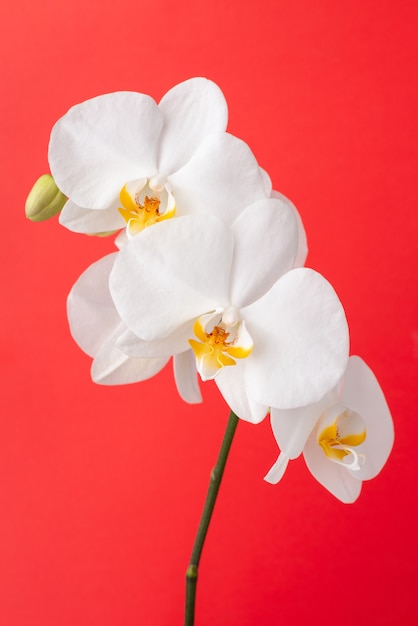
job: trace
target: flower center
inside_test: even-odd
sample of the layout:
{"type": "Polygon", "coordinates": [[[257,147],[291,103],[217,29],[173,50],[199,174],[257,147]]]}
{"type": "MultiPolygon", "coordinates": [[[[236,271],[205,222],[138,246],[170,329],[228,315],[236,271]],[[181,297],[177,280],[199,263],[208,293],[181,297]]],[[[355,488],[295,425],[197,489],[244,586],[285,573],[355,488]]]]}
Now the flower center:
{"type": "Polygon", "coordinates": [[[358,453],[355,448],[364,442],[366,438],[366,431],[364,421],[359,414],[339,405],[337,405],[326,411],[321,418],[318,429],[318,443],[321,447],[325,455],[332,461],[345,466],[352,470],[359,470],[365,459],[364,455],[358,453]]]}
{"type": "Polygon", "coordinates": [[[237,320],[228,308],[221,318],[218,311],[202,315],[195,321],[194,332],[199,341],[190,338],[189,343],[195,353],[197,369],[203,381],[212,379],[226,366],[237,365],[234,359],[247,357],[253,349],[253,342],[245,326],[245,322],[237,320]],[[233,324],[229,325],[225,324],[225,317],[229,320],[230,316],[233,324]]]}
{"type": "Polygon", "coordinates": [[[145,228],[174,216],[176,209],[175,200],[168,186],[164,181],[163,177],[159,176],[155,176],[151,180],[145,179],[130,182],[124,185],[120,193],[120,200],[122,207],[118,209],[127,224],[127,230],[129,235],[134,235],[145,228]]]}

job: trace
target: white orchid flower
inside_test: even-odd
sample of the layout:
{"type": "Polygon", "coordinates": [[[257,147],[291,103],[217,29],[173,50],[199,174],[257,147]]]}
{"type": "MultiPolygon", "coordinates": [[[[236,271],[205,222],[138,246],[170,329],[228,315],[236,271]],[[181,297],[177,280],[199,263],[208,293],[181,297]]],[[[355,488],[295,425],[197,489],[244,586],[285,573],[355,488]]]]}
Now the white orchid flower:
{"type": "MultiPolygon", "coordinates": [[[[71,334],[81,349],[93,358],[91,373],[93,381],[99,384],[110,385],[128,384],[143,381],[160,372],[167,363],[171,355],[169,350],[164,349],[164,341],[153,345],[135,338],[136,353],[141,356],[132,357],[122,351],[118,346],[118,341],[122,339],[122,344],[128,329],[116,311],[109,290],[109,278],[117,253],[113,253],[92,264],[79,278],[68,295],[67,310],[71,334]]],[[[197,381],[195,363],[186,341],[180,339],[173,364],[176,383],[180,396],[189,403],[201,402],[201,395],[197,381]]]]}
{"type": "MultiPolygon", "coordinates": [[[[111,255],[92,265],[79,279],[74,286],[68,298],[68,316],[72,335],[80,347],[93,358],[92,377],[95,382],[108,385],[123,384],[142,381],[159,372],[172,355],[176,383],[180,395],[185,401],[193,403],[202,401],[196,377],[195,359],[188,340],[193,334],[189,324],[173,335],[163,340],[150,342],[142,340],[129,330],[118,315],[110,295],[108,284],[109,274],[116,255],[111,255]]],[[[269,213],[275,213],[282,205],[286,205],[286,211],[293,213],[297,221],[299,232],[302,227],[295,208],[284,196],[280,196],[280,202],[267,201],[255,203],[252,210],[255,216],[266,206],[269,213]]],[[[118,236],[117,243],[122,247],[125,238],[118,236]]],[[[269,259],[274,262],[275,254],[269,259]]],[[[260,226],[262,221],[257,217],[260,226]]]]}
{"type": "Polygon", "coordinates": [[[120,92],[103,95],[74,106],[57,122],[52,131],[49,149],[49,160],[52,174],[60,190],[69,198],[60,216],[60,222],[73,231],[87,233],[111,232],[125,227],[130,238],[145,227],[175,216],[198,213],[214,213],[232,222],[244,206],[268,196],[271,192],[249,147],[243,142],[225,132],[227,121],[227,106],[223,94],[213,82],[203,78],[194,78],[179,84],[169,91],[158,104],[148,95],[131,92],[120,92]]]}
{"type": "Polygon", "coordinates": [[[319,400],[342,377],[348,358],[348,329],[342,306],[330,284],[314,270],[302,268],[292,269],[298,249],[298,228],[294,212],[288,204],[275,197],[248,206],[230,227],[215,216],[188,216],[162,223],[156,228],[146,230],[119,252],[110,277],[110,289],[118,312],[133,335],[151,343],[165,339],[167,348],[184,329],[188,329],[190,344],[195,353],[198,371],[203,379],[214,378],[231,408],[242,418],[256,423],[263,418],[269,406],[293,407],[319,400]]]}
{"type": "Polygon", "coordinates": [[[342,382],[315,404],[286,411],[275,409],[271,410],[271,425],[281,452],[276,462],[265,477],[266,482],[277,483],[283,475],[290,459],[294,459],[303,452],[309,470],[320,483],[342,502],[351,503],[357,499],[360,493],[363,481],[375,477],[383,467],[393,446],[394,434],[392,418],[381,388],[372,371],[360,357],[352,356],[349,360],[348,366],[342,382]]]}

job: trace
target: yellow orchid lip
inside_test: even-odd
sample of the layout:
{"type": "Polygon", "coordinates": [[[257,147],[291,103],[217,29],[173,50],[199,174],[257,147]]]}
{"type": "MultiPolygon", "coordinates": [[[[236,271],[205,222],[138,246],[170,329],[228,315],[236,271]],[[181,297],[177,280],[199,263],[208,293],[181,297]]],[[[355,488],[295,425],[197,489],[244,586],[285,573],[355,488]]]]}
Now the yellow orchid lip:
{"type": "Polygon", "coordinates": [[[358,453],[355,449],[365,441],[366,437],[366,430],[364,420],[355,412],[340,406],[335,405],[321,421],[323,425],[319,430],[317,440],[325,455],[332,461],[345,466],[353,470],[358,470],[364,462],[364,455],[358,453]]]}
{"type": "Polygon", "coordinates": [[[190,338],[189,343],[196,357],[197,368],[203,381],[213,379],[220,372],[223,367],[236,365],[235,359],[239,359],[246,358],[252,351],[253,347],[253,343],[243,321],[236,323],[233,328],[227,326],[221,319],[208,333],[205,326],[210,326],[214,317],[218,317],[217,313],[210,313],[202,316],[197,319],[194,324],[194,332],[199,341],[190,338]]]}
{"type": "Polygon", "coordinates": [[[149,183],[146,181],[140,181],[139,188],[133,192],[128,188],[128,184],[125,184],[120,193],[120,201],[123,206],[118,209],[127,224],[128,232],[133,236],[145,228],[151,226],[156,223],[174,217],[176,210],[174,198],[170,192],[161,184],[158,185],[149,183]],[[161,210],[162,204],[164,208],[161,210]]]}

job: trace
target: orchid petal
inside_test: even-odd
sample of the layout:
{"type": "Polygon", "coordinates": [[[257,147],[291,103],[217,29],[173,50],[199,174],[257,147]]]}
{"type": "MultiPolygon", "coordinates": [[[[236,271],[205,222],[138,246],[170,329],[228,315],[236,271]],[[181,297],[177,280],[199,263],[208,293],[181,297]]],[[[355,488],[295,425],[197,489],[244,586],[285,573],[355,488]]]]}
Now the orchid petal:
{"type": "Polygon", "coordinates": [[[59,223],[74,232],[83,233],[88,233],[93,234],[118,230],[125,227],[125,222],[117,210],[117,203],[106,209],[98,211],[99,210],[85,209],[80,207],[69,199],[60,213],[59,223]]]}
{"type": "Polygon", "coordinates": [[[71,334],[81,349],[89,355],[94,357],[99,351],[103,343],[103,338],[112,334],[119,325],[121,321],[113,303],[110,293],[108,284],[110,271],[118,253],[113,253],[101,259],[89,267],[79,278],[70,292],[67,302],[67,310],[71,334]]]}
{"type": "Polygon", "coordinates": [[[300,215],[294,204],[285,196],[279,192],[275,191],[272,191],[272,197],[279,199],[284,203],[288,205],[294,213],[297,222],[298,228],[298,248],[294,263],[294,268],[303,267],[305,264],[308,252],[307,238],[305,229],[300,215]]]}
{"type": "Polygon", "coordinates": [[[156,154],[159,137],[163,122],[163,118],[154,100],[147,95],[130,92],[117,92],[93,98],[71,108],[55,125],[52,131],[49,149],[49,160],[52,174],[60,190],[73,200],[79,206],[94,209],[106,209],[117,200],[120,190],[128,180],[153,175],[156,170],[156,154]]]}
{"type": "Polygon", "coordinates": [[[340,500],[345,503],[351,503],[355,501],[360,494],[362,486],[362,482],[354,477],[353,473],[349,471],[341,464],[330,461],[318,444],[316,430],[311,433],[304,450],[304,455],[306,463],[310,471],[317,480],[329,491],[340,500]]]}
{"type": "Polygon", "coordinates": [[[244,362],[237,362],[234,367],[224,367],[215,379],[217,385],[226,402],[236,415],[244,420],[254,424],[260,423],[265,417],[268,410],[268,406],[256,402],[248,395],[244,377],[245,368],[244,367],[244,362]]]}
{"type": "Polygon", "coordinates": [[[232,225],[235,241],[233,263],[231,273],[231,302],[238,307],[244,307],[258,299],[268,291],[281,276],[292,268],[297,249],[298,237],[297,224],[294,213],[288,205],[277,199],[265,199],[248,206],[239,216],[232,225]]]}
{"type": "Polygon", "coordinates": [[[208,136],[200,145],[197,151],[185,166],[173,174],[169,176],[169,181],[175,191],[178,214],[211,214],[219,217],[228,223],[234,221],[244,207],[266,197],[263,178],[256,160],[249,147],[242,141],[226,133],[215,133],[208,136]]]}
{"type": "Polygon", "coordinates": [[[366,441],[356,448],[359,454],[364,455],[365,462],[360,469],[352,472],[353,477],[359,480],[371,479],[379,473],[385,463],[392,449],[394,438],[394,431],[392,418],[385,397],[373,372],[360,357],[351,356],[344,380],[344,387],[340,402],[360,415],[366,423],[366,441]]]}
{"type": "Polygon", "coordinates": [[[188,403],[193,404],[202,402],[202,398],[198,382],[195,358],[191,349],[175,355],[173,359],[174,376],[178,392],[182,399],[188,403]]]}
{"type": "Polygon", "coordinates": [[[189,351],[188,339],[192,336],[192,323],[188,322],[163,339],[158,340],[148,341],[138,338],[131,330],[126,329],[124,333],[120,335],[116,342],[117,347],[124,353],[135,358],[147,358],[168,357],[185,351],[189,351]]]}
{"type": "Polygon", "coordinates": [[[127,231],[126,227],[125,229],[121,230],[115,238],[114,243],[116,247],[120,250],[127,243],[129,239],[127,232],[127,231]]]}
{"type": "Polygon", "coordinates": [[[257,401],[278,408],[294,408],[316,402],[326,393],[335,386],[343,374],[348,361],[348,328],[343,308],[332,286],[321,275],[310,269],[299,268],[286,273],[265,296],[242,311],[242,315],[247,321],[249,331],[254,341],[254,349],[246,364],[246,379],[250,395],[257,401]]]}
{"type": "Polygon", "coordinates": [[[260,166],[260,173],[263,179],[265,194],[268,197],[272,196],[273,198],[275,192],[272,191],[272,184],[271,179],[267,172],[262,168],[260,166]]]}
{"type": "Polygon", "coordinates": [[[264,478],[265,481],[271,484],[277,484],[282,478],[287,468],[290,459],[284,454],[280,452],[278,459],[269,471],[264,478]]]}
{"type": "Polygon", "coordinates": [[[115,346],[115,339],[119,331],[115,331],[114,335],[104,342],[94,359],[91,370],[92,379],[96,383],[104,385],[121,385],[139,382],[150,378],[159,372],[168,362],[169,358],[141,359],[135,359],[124,354],[115,346]]]}
{"type": "Polygon", "coordinates": [[[208,79],[198,77],[182,82],[170,90],[162,99],[158,105],[164,119],[164,125],[160,140],[158,164],[160,172],[171,173],[183,166],[191,157],[205,137],[212,132],[225,131],[227,123],[228,113],[226,101],[221,91],[217,85],[208,79]]]}
{"type": "Polygon", "coordinates": [[[151,340],[164,338],[184,324],[205,312],[228,303],[228,283],[233,247],[233,239],[231,231],[225,228],[220,220],[212,216],[188,216],[159,223],[145,230],[120,250],[110,277],[110,288],[116,307],[129,328],[142,339],[151,340]]]}

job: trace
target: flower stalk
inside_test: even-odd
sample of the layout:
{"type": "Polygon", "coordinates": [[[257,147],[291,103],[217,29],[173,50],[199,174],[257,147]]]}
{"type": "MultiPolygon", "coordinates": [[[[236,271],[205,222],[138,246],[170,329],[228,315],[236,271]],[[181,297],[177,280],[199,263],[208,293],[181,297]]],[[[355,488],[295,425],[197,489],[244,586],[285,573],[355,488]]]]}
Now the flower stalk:
{"type": "Polygon", "coordinates": [[[185,626],[194,626],[196,590],[198,575],[198,568],[202,551],[214,508],[231,446],[239,419],[235,413],[231,411],[229,417],[217,462],[211,473],[206,499],[195,540],[189,565],[186,574],[186,597],[185,626]]]}

